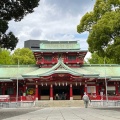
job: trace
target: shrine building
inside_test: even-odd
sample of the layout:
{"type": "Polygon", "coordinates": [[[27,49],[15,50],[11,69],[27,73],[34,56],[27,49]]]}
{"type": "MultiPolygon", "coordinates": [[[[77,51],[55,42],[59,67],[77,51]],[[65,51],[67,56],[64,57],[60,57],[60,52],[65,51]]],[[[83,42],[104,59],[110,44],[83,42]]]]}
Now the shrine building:
{"type": "Polygon", "coordinates": [[[33,52],[36,61],[36,65],[0,65],[0,95],[8,95],[12,98],[16,98],[16,94],[19,97],[23,97],[23,101],[24,99],[25,101],[27,96],[31,96],[35,100],[81,100],[84,93],[85,91],[88,95],[95,96],[96,101],[97,100],[101,99],[101,95],[106,95],[106,91],[108,95],[109,96],[120,96],[120,65],[112,64],[84,64],[84,59],[88,51],[86,50],[81,50],[78,41],[46,41],[48,40],[41,41],[27,40],[29,41],[25,41],[26,46],[30,46],[29,47],[33,52]]]}

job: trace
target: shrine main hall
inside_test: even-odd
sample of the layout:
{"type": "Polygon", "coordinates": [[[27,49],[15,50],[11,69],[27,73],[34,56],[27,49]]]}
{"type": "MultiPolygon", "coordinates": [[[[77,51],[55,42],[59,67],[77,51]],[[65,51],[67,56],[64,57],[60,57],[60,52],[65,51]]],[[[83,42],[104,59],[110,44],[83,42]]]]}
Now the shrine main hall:
{"type": "Polygon", "coordinates": [[[35,100],[81,100],[84,93],[85,92],[89,95],[91,95],[96,96],[96,100],[102,99],[99,97],[103,95],[104,95],[113,96],[120,96],[120,65],[112,64],[84,64],[84,59],[88,51],[86,50],[81,50],[78,41],[51,41],[43,40],[45,41],[33,40],[27,40],[29,41],[25,41],[25,47],[27,47],[31,49],[34,55],[36,61],[36,65],[0,65],[0,95],[10,95],[8,96],[15,98],[17,93],[18,98],[19,97],[23,96],[23,100],[25,100],[25,97],[30,96],[35,100]]]}

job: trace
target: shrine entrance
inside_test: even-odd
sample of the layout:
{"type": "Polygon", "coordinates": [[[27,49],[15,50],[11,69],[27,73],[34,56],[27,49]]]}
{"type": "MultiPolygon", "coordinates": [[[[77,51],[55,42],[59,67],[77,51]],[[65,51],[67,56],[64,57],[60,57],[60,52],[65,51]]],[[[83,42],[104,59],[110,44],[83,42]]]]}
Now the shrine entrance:
{"type": "Polygon", "coordinates": [[[82,85],[83,86],[79,86],[73,85],[73,100],[81,100],[83,95],[84,95],[84,86],[82,85]]]}
{"type": "Polygon", "coordinates": [[[54,100],[69,100],[70,98],[70,86],[69,85],[67,86],[53,86],[53,87],[54,92],[53,90],[54,100]]]}

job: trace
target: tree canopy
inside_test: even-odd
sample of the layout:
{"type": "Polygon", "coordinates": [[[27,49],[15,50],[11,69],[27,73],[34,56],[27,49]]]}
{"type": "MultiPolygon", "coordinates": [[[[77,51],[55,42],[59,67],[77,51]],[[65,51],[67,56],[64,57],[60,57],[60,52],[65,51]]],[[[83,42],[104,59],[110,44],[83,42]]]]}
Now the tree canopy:
{"type": "Polygon", "coordinates": [[[17,49],[16,49],[12,55],[12,59],[14,62],[14,64],[18,64],[18,60],[19,60],[19,64],[22,65],[24,65],[35,64],[35,60],[34,56],[32,52],[29,48],[20,48],[22,49],[19,48],[17,49]]]}
{"type": "Polygon", "coordinates": [[[10,51],[4,49],[0,49],[0,65],[9,65],[14,64],[12,60],[11,54],[10,51]]]}
{"type": "Polygon", "coordinates": [[[0,65],[17,65],[19,60],[19,64],[22,65],[26,65],[35,64],[35,59],[32,51],[28,48],[23,48],[19,49],[21,48],[16,49],[12,54],[11,51],[10,51],[6,49],[2,49],[4,48],[0,49],[0,65]]]}
{"type": "Polygon", "coordinates": [[[93,53],[91,57],[91,58],[88,59],[87,64],[109,64],[114,63],[114,60],[112,59],[110,59],[106,57],[101,57],[97,55],[99,54],[93,53]]]}
{"type": "Polygon", "coordinates": [[[120,64],[120,0],[96,0],[96,2],[94,6],[93,11],[90,12],[85,14],[80,21],[80,23],[77,27],[77,32],[80,33],[87,31],[89,32],[89,35],[87,40],[89,47],[89,51],[92,53],[97,52],[95,53],[101,57],[107,57],[112,60],[111,62],[120,64]]]}
{"type": "Polygon", "coordinates": [[[8,33],[6,32],[9,27],[8,24],[9,21],[13,19],[16,21],[20,21],[22,19],[28,14],[33,12],[35,7],[37,7],[39,5],[39,1],[41,0],[0,0],[0,46],[1,48],[5,48],[13,50],[16,46],[18,42],[18,38],[11,32],[8,33]]]}

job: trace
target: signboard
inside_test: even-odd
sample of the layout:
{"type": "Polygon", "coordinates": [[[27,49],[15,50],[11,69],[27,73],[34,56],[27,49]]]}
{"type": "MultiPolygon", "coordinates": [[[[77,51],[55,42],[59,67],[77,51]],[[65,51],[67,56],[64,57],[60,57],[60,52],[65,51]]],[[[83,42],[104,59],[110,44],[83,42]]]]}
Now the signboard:
{"type": "Polygon", "coordinates": [[[96,86],[87,86],[87,92],[90,93],[96,93],[96,86]]]}
{"type": "Polygon", "coordinates": [[[33,88],[28,88],[27,91],[27,95],[34,95],[35,93],[35,89],[33,88]]]}

